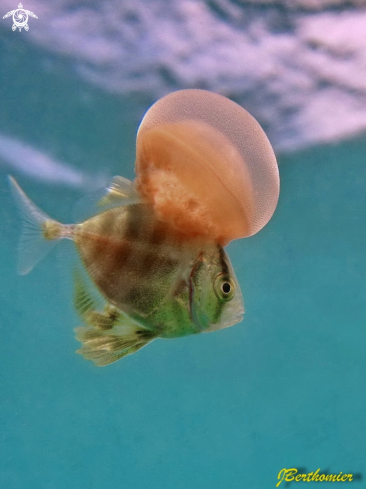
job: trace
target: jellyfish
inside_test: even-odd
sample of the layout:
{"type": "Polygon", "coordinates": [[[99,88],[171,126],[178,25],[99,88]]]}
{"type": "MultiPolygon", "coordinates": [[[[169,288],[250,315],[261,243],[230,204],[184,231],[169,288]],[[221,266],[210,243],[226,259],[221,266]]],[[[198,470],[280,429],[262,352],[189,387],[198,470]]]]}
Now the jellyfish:
{"type": "Polygon", "coordinates": [[[277,162],[271,145],[261,126],[245,109],[222,95],[200,89],[187,89],[174,92],[158,100],[146,113],[138,129],[137,138],[135,187],[144,200],[152,204],[157,217],[189,237],[212,240],[225,247],[232,240],[254,235],[269,221],[276,207],[279,195],[279,176],[277,162]]]}

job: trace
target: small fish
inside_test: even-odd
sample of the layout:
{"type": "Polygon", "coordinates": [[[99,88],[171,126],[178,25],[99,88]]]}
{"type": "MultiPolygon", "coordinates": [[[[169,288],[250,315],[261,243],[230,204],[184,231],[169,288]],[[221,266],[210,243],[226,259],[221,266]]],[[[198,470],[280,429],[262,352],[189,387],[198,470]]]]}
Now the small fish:
{"type": "Polygon", "coordinates": [[[35,206],[25,194],[13,178],[9,177],[12,191],[21,213],[24,227],[20,245],[19,273],[28,273],[57,241],[64,238],[73,240],[87,276],[104,299],[104,308],[98,309],[96,300],[81,273],[75,272],[74,304],[85,325],[76,329],[76,338],[83,344],[78,352],[98,366],[104,366],[135,352],[156,338],[175,338],[187,335],[213,331],[234,325],[242,320],[244,311],[242,295],[228,256],[220,244],[197,237],[189,239],[183,234],[158,218],[151,204],[142,201],[133,183],[121,177],[114,177],[105,196],[99,203],[99,212],[85,221],[78,224],[64,225],[50,218],[35,206]]]}

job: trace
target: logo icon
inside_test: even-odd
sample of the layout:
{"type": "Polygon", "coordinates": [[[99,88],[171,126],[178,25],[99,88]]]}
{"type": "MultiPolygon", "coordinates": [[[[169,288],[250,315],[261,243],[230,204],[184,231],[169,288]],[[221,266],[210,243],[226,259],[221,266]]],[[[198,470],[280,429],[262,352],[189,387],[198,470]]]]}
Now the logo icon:
{"type": "Polygon", "coordinates": [[[23,9],[23,5],[19,2],[18,9],[14,10],[11,11],[4,15],[3,18],[4,19],[8,17],[13,16],[13,21],[12,30],[15,31],[17,27],[18,28],[20,32],[23,27],[27,32],[29,30],[28,21],[28,16],[38,19],[38,17],[32,12],[28,10],[23,9]]]}

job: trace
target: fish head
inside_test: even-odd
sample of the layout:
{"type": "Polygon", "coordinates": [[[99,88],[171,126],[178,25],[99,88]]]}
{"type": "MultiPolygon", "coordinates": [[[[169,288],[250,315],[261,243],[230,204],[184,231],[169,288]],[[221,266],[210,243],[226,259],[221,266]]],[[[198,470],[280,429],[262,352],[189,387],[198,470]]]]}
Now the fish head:
{"type": "Polygon", "coordinates": [[[222,247],[218,245],[214,245],[201,253],[191,271],[189,282],[190,290],[190,309],[191,319],[196,325],[198,330],[202,332],[209,332],[229,327],[239,322],[243,319],[244,311],[244,306],[243,299],[239,284],[228,256],[222,247]]]}

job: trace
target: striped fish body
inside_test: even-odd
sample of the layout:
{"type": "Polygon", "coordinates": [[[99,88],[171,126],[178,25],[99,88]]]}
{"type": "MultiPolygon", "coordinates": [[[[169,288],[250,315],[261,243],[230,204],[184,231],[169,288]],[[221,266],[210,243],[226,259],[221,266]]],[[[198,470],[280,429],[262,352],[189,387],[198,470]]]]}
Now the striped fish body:
{"type": "Polygon", "coordinates": [[[167,324],[156,324],[157,312],[163,305],[180,320],[170,322],[170,330],[179,329],[179,335],[195,332],[195,326],[191,320],[187,306],[190,299],[188,281],[192,266],[199,255],[203,246],[200,241],[187,240],[167,224],[157,220],[151,206],[147,204],[134,204],[111,209],[101,213],[80,224],[76,225],[73,232],[73,238],[82,261],[93,282],[108,302],[143,323],[149,328],[167,328],[167,324]],[[182,303],[186,305],[182,312],[182,303]]]}

